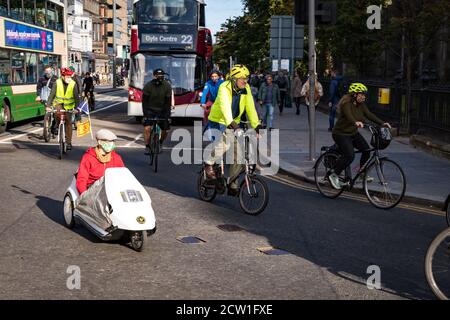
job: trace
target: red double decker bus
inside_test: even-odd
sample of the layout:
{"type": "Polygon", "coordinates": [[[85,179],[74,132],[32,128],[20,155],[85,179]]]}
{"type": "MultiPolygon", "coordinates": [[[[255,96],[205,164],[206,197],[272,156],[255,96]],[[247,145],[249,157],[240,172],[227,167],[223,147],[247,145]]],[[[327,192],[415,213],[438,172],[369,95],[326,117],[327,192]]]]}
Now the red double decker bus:
{"type": "Polygon", "coordinates": [[[134,0],[133,7],[133,22],[131,34],[130,81],[129,92],[128,115],[137,117],[142,116],[142,90],[145,84],[153,79],[153,69],[161,68],[168,74],[167,79],[173,84],[175,111],[172,117],[184,117],[203,118],[203,110],[199,107],[200,95],[209,73],[212,68],[212,39],[210,30],[205,27],[205,4],[203,0],[134,0]]]}

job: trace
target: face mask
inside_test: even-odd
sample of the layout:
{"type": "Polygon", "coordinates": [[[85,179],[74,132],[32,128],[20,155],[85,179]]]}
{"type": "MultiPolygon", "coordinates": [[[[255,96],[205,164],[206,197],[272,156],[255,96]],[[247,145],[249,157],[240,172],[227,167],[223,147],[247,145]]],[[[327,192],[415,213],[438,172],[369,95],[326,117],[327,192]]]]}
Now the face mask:
{"type": "Polygon", "coordinates": [[[72,80],[72,78],[66,78],[64,79],[65,83],[69,84],[72,80]]]}
{"type": "Polygon", "coordinates": [[[45,75],[47,78],[51,78],[53,76],[53,72],[46,72],[45,75]]]}
{"type": "Polygon", "coordinates": [[[99,144],[106,153],[108,153],[112,152],[115,148],[115,144],[114,142],[110,142],[100,141],[99,144]]]}

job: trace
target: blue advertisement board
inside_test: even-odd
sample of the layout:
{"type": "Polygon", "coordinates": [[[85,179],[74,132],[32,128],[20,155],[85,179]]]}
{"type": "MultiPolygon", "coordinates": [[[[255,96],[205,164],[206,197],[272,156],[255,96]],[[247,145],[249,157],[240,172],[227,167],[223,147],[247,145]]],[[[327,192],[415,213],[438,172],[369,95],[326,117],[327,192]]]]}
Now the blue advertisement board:
{"type": "Polygon", "coordinates": [[[6,20],[5,21],[5,45],[10,46],[18,47],[26,49],[31,49],[44,51],[53,52],[54,48],[53,36],[53,32],[29,26],[20,24],[6,20]]]}

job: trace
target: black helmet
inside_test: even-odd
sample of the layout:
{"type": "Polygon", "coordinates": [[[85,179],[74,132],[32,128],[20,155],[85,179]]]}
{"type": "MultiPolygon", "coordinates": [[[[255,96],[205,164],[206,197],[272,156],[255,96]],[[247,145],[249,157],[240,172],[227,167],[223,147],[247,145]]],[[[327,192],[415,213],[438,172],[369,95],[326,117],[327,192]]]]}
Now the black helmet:
{"type": "Polygon", "coordinates": [[[209,74],[209,76],[210,78],[213,74],[217,74],[220,78],[222,75],[222,74],[219,70],[215,69],[213,69],[209,74]]]}
{"type": "Polygon", "coordinates": [[[153,72],[153,74],[155,77],[160,76],[164,76],[166,74],[162,69],[158,68],[159,69],[155,69],[153,72]]]}

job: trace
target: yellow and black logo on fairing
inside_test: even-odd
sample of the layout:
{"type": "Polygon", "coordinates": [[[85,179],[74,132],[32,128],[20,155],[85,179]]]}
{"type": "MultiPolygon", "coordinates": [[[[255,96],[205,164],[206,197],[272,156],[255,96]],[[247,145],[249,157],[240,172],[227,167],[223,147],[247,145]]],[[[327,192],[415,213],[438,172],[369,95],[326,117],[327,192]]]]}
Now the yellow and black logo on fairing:
{"type": "Polygon", "coordinates": [[[144,224],[145,222],[145,218],[141,216],[140,216],[136,218],[137,222],[140,224],[144,224]]]}

